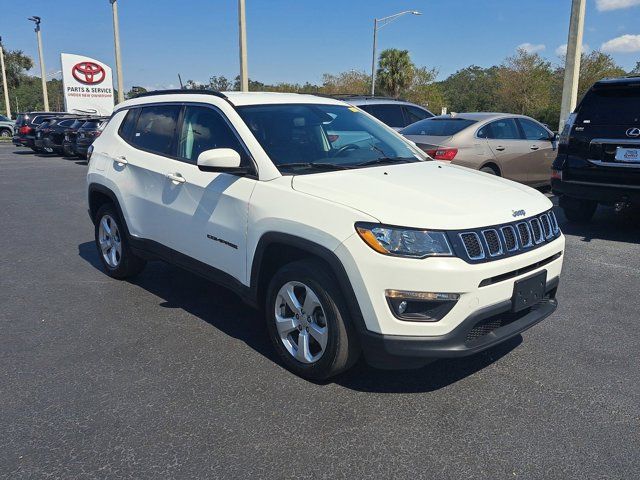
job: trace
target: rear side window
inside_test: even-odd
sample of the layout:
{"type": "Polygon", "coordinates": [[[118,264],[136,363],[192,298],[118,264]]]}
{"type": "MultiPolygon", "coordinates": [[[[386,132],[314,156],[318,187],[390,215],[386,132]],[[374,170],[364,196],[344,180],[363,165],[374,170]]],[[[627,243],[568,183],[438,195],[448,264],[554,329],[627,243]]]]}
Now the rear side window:
{"type": "Polygon", "coordinates": [[[133,134],[130,141],[135,147],[155,153],[163,155],[173,156],[172,148],[176,131],[177,122],[181,107],[177,105],[157,105],[159,106],[142,107],[133,134]]]}
{"type": "Polygon", "coordinates": [[[75,121],[74,119],[67,119],[69,120],[65,120],[58,122],[58,125],[65,127],[71,126],[75,121]]]}
{"type": "Polygon", "coordinates": [[[635,125],[640,123],[640,85],[638,86],[616,86],[598,87],[594,88],[587,93],[580,105],[577,119],[577,123],[581,124],[586,122],[588,123],[602,125],[635,125]]]}
{"type": "Polygon", "coordinates": [[[409,124],[417,122],[421,120],[433,117],[431,113],[427,111],[414,106],[406,105],[404,106],[405,114],[406,118],[409,124]]]}
{"type": "Polygon", "coordinates": [[[530,120],[521,118],[517,120],[520,124],[525,135],[525,139],[530,140],[544,140],[549,139],[550,136],[548,131],[542,126],[530,120]]]}
{"type": "Polygon", "coordinates": [[[128,141],[130,140],[133,131],[136,123],[138,112],[139,114],[140,109],[135,108],[129,109],[120,127],[118,132],[121,137],[128,141]]]}
{"type": "Polygon", "coordinates": [[[494,121],[482,128],[478,133],[478,137],[484,138],[505,140],[512,139],[522,139],[515,121],[513,118],[508,118],[494,121]]]}
{"type": "Polygon", "coordinates": [[[178,141],[177,156],[182,159],[195,164],[199,155],[205,150],[221,148],[231,148],[241,155],[243,165],[247,164],[248,159],[243,146],[220,113],[212,108],[192,106],[186,106],[181,130],[178,141]]]}
{"type": "Polygon", "coordinates": [[[459,118],[431,118],[412,124],[399,132],[405,135],[415,135],[438,136],[448,137],[456,134],[470,126],[476,123],[477,121],[459,118]]]}
{"type": "Polygon", "coordinates": [[[376,104],[374,105],[363,105],[359,107],[372,115],[387,125],[393,127],[402,127],[406,126],[402,111],[402,105],[396,105],[376,104]]]}

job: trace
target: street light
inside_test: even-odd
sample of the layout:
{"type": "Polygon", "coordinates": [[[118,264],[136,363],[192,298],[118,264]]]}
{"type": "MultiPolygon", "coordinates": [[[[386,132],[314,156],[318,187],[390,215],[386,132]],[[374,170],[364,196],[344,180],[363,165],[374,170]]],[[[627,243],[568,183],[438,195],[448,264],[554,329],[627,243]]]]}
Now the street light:
{"type": "Polygon", "coordinates": [[[49,107],[47,87],[46,83],[45,66],[43,57],[43,53],[41,33],[40,28],[41,18],[38,16],[33,16],[28,18],[29,21],[33,21],[35,24],[35,30],[37,37],[40,64],[43,95],[44,110],[49,112],[49,107]]]}
{"type": "Polygon", "coordinates": [[[8,89],[4,60],[4,55],[2,43],[2,39],[0,36],[0,67],[3,85],[4,98],[7,117],[11,120],[11,113],[10,109],[8,89]]]}
{"type": "Polygon", "coordinates": [[[421,13],[417,11],[413,10],[406,10],[408,11],[403,11],[390,16],[379,19],[374,19],[373,45],[372,68],[372,73],[371,96],[375,96],[376,63],[377,30],[387,25],[401,16],[408,14],[417,15],[421,15],[421,13]]]}
{"type": "Polygon", "coordinates": [[[114,42],[115,54],[116,70],[118,85],[118,103],[124,102],[124,90],[122,69],[120,48],[119,27],[117,0],[109,0],[112,6],[112,11],[114,34],[114,42]]]}

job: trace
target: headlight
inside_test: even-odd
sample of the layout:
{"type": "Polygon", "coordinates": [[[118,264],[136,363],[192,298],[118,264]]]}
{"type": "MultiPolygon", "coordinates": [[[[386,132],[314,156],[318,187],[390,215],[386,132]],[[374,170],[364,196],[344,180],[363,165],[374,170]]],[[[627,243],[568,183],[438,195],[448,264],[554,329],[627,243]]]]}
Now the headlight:
{"type": "Polygon", "coordinates": [[[383,254],[415,258],[422,258],[430,256],[449,256],[453,255],[445,234],[442,232],[385,226],[379,224],[357,223],[356,229],[361,238],[374,250],[383,254]]]}

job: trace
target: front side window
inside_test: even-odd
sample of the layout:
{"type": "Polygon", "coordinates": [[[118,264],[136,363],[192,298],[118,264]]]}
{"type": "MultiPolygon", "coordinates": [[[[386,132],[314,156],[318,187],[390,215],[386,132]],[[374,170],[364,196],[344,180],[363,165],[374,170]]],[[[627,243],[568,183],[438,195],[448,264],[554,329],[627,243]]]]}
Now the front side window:
{"type": "Polygon", "coordinates": [[[177,121],[182,106],[177,105],[157,105],[142,108],[140,113],[132,136],[130,141],[135,147],[155,153],[172,156],[172,147],[176,131],[177,121]]]}
{"type": "Polygon", "coordinates": [[[537,123],[527,119],[520,118],[518,120],[521,126],[524,133],[525,139],[530,140],[548,140],[550,136],[549,132],[541,125],[537,124],[537,123]]]}
{"type": "Polygon", "coordinates": [[[211,108],[194,106],[186,106],[184,117],[178,141],[178,157],[195,164],[199,155],[205,150],[221,148],[230,148],[241,154],[242,164],[246,165],[248,160],[245,150],[234,133],[219,112],[211,108]]]}
{"type": "Polygon", "coordinates": [[[374,104],[372,105],[364,105],[360,107],[387,125],[393,127],[402,127],[406,126],[402,111],[402,105],[374,104]]]}
{"type": "Polygon", "coordinates": [[[277,105],[257,105],[238,107],[238,112],[264,150],[282,173],[310,173],[319,169],[337,169],[356,168],[373,165],[403,163],[427,160],[429,159],[357,108],[344,105],[306,104],[281,104],[277,105]]]}
{"type": "Polygon", "coordinates": [[[517,124],[513,118],[508,118],[506,119],[497,120],[482,128],[486,131],[487,137],[484,138],[505,140],[514,139],[521,139],[517,124]]]}

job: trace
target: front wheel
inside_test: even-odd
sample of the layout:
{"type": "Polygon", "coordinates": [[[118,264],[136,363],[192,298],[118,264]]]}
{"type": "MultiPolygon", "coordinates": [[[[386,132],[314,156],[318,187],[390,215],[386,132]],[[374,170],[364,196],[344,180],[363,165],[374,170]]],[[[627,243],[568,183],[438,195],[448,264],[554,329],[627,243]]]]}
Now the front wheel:
{"type": "Polygon", "coordinates": [[[145,260],[135,255],[129,245],[128,240],[123,223],[117,211],[112,204],[102,205],[96,214],[95,227],[95,240],[101,262],[107,274],[112,277],[118,279],[125,279],[136,275],[142,271],[146,264],[145,260]]]}
{"type": "Polygon", "coordinates": [[[344,301],[335,280],[326,266],[321,262],[313,260],[301,260],[282,267],[274,276],[269,285],[266,300],[266,316],[268,331],[276,351],[288,369],[302,377],[315,380],[324,380],[346,370],[356,362],[360,352],[344,301]]]}

